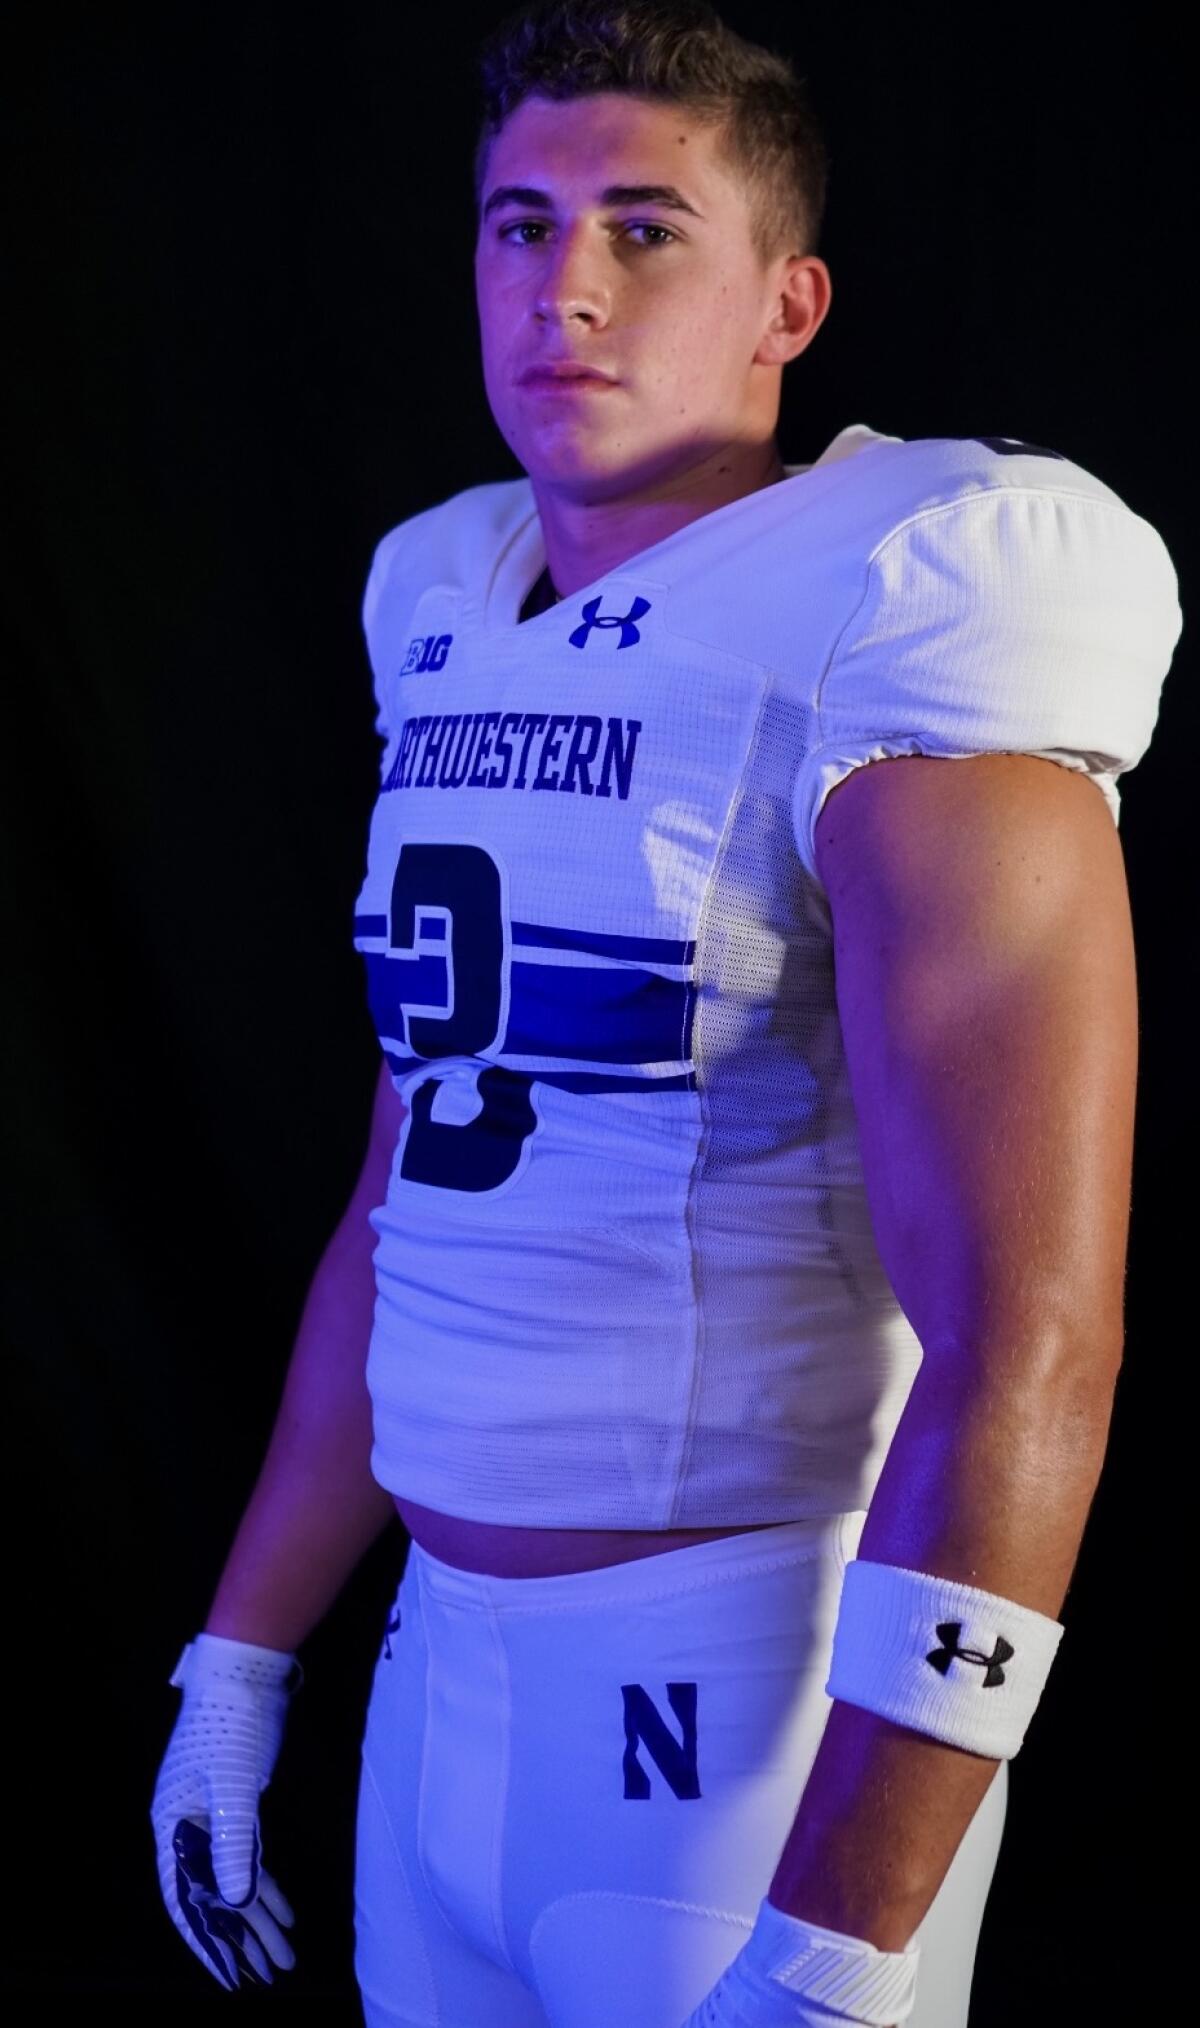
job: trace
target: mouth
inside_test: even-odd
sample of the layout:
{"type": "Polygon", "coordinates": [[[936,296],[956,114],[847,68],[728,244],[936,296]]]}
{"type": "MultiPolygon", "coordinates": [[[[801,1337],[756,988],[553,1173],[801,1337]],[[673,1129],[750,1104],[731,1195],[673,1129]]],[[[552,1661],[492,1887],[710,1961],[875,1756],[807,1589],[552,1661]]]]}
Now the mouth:
{"type": "Polygon", "coordinates": [[[588,368],[585,364],[568,361],[552,361],[540,366],[530,366],[518,377],[521,385],[571,385],[610,386],[616,384],[612,377],[597,369],[588,368]]]}

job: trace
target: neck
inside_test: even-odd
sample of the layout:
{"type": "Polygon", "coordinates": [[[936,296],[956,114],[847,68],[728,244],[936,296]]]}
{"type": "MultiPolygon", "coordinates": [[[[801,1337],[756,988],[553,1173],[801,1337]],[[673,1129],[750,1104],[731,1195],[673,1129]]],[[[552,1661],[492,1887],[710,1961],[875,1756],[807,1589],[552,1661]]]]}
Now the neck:
{"type": "Polygon", "coordinates": [[[557,590],[565,586],[565,596],[704,515],[787,477],[775,439],[752,446],[723,446],[686,471],[676,472],[637,496],[565,497],[532,474],[532,487],[542,527],[546,558],[557,590]]]}

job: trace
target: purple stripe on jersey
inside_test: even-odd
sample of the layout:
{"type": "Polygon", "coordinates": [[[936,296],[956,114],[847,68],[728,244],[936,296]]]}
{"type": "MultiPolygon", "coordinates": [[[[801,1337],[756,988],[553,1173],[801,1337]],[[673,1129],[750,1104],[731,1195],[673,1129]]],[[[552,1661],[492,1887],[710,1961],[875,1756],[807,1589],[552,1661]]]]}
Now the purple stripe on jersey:
{"type": "Polygon", "coordinates": [[[684,1058],[689,1008],[695,992],[690,983],[639,970],[513,963],[511,967],[511,1005],[504,1050],[509,1053],[551,1055],[624,1063],[665,1062],[684,1058]]]}
{"type": "MultiPolygon", "coordinates": [[[[501,1052],[629,1064],[689,1062],[695,994],[691,983],[632,968],[582,967],[516,962],[511,967],[509,1024],[501,1052]]],[[[405,1036],[405,1010],[410,1008],[436,1020],[436,1010],[448,1002],[448,965],[446,956],[433,951],[404,959],[371,950],[363,953],[367,974],[368,1001],[380,1037],[405,1036]]]]}
{"type": "Polygon", "coordinates": [[[583,951],[613,957],[627,957],[649,962],[689,964],[694,960],[695,942],[660,938],[610,934],[577,930],[563,927],[514,921],[511,926],[512,942],[516,944],[583,951]]]}
{"type": "MultiPolygon", "coordinates": [[[[592,932],[557,926],[514,921],[511,926],[512,945],[572,950],[617,958],[629,958],[648,963],[690,965],[694,962],[695,941],[592,932]]],[[[353,926],[354,938],[385,938],[388,933],[388,918],[383,915],[355,915],[353,926]]]]}
{"type": "Polygon", "coordinates": [[[532,1081],[552,1085],[560,1089],[582,1093],[633,1091],[644,1093],[697,1089],[697,1076],[693,1070],[685,1073],[663,1077],[636,1077],[595,1073],[530,1073],[532,1081]]]}

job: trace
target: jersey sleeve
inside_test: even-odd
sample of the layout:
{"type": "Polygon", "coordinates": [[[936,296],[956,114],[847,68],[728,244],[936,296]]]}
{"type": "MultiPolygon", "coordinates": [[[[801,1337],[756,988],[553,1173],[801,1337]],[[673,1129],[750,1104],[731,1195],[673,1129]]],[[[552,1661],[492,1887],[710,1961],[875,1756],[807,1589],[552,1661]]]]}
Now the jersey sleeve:
{"type": "Polygon", "coordinates": [[[1158,531],[1114,497],[1102,500],[1046,489],[1000,487],[918,512],[882,540],[869,558],[862,598],[835,645],[819,688],[813,739],[793,779],[792,816],[797,851],[818,884],[813,833],[825,798],[855,767],[899,754],[964,757],[987,752],[1029,752],[1091,776],[1118,822],[1117,776],[1135,765],[1149,745],[1163,684],[1182,625],[1177,578],[1158,531]]]}
{"type": "Polygon", "coordinates": [[[383,760],[392,741],[393,719],[391,690],[396,671],[391,665],[394,659],[390,647],[385,605],[395,594],[394,588],[404,523],[385,534],[375,549],[365,588],[362,607],[362,624],[372,673],[375,707],[375,731],[383,743],[383,760]]]}

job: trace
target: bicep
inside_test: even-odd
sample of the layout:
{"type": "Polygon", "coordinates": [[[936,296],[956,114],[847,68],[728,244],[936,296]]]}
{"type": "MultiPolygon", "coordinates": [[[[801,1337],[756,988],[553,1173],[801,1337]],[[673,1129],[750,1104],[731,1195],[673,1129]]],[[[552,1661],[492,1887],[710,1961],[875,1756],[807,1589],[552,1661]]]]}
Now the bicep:
{"type": "Polygon", "coordinates": [[[1133,940],[1122,851],[1110,813],[1096,786],[1075,772],[1031,755],[997,754],[955,759],[905,757],[860,768],[828,796],[813,833],[819,870],[830,899],[838,1009],[859,1128],[867,1197],[879,1253],[894,1290],[924,1349],[1082,1334],[1110,1345],[1121,1331],[1137,1055],[1137,1014],[1133,940]]]}

